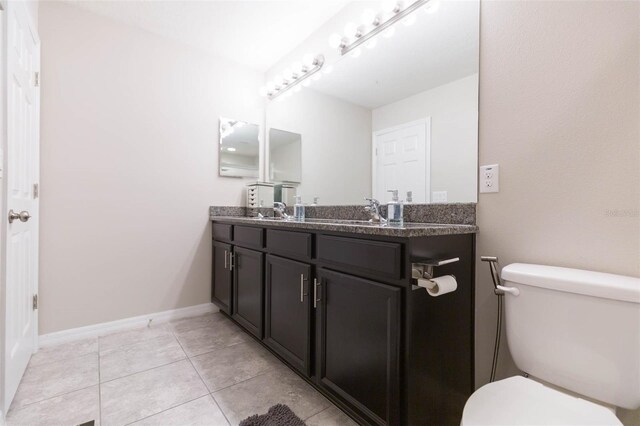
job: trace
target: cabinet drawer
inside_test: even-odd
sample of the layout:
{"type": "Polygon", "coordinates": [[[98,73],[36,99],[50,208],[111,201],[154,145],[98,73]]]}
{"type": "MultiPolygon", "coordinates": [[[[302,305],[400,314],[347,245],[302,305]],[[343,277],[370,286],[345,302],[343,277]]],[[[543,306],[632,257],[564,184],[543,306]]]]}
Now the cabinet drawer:
{"type": "Polygon", "coordinates": [[[294,258],[308,260],[312,258],[312,235],[307,233],[276,230],[269,229],[267,232],[267,238],[266,240],[267,250],[272,253],[294,258]]]}
{"type": "Polygon", "coordinates": [[[213,239],[216,240],[230,242],[232,241],[233,230],[233,226],[225,224],[217,223],[213,223],[212,227],[213,239]]]}
{"type": "Polygon", "coordinates": [[[317,237],[317,256],[318,260],[330,267],[350,273],[359,273],[366,276],[377,278],[400,279],[402,274],[402,245],[398,243],[383,242],[352,238],[321,235],[317,237]]]}
{"type": "Polygon", "coordinates": [[[241,226],[236,225],[234,229],[233,235],[233,239],[234,243],[241,246],[245,246],[260,249],[264,247],[264,232],[263,228],[257,228],[253,227],[241,226]]]}

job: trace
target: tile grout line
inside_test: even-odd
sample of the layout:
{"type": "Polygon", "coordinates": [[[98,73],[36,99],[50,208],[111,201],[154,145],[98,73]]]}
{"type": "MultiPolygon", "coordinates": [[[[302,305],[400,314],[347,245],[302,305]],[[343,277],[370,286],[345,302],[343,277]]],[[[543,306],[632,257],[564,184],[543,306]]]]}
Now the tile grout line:
{"type": "Polygon", "coordinates": [[[135,420],[124,424],[126,426],[134,424],[141,421],[157,415],[165,412],[179,407],[183,405],[188,404],[197,400],[203,398],[210,396],[209,394],[205,394],[179,404],[167,408],[160,411],[144,417],[135,420]]]}
{"type": "Polygon", "coordinates": [[[225,413],[216,400],[214,396],[213,396],[209,387],[202,377],[200,373],[193,363],[191,357],[187,354],[179,340],[177,336],[176,337],[174,332],[174,336],[176,340],[182,349],[193,368],[196,372],[207,390],[209,391],[208,396],[210,396],[229,425],[232,425],[225,413]]]}
{"type": "Polygon", "coordinates": [[[144,370],[132,373],[119,377],[101,382],[104,384],[108,383],[135,375],[147,372],[156,369],[168,366],[185,360],[188,359],[186,356],[185,357],[178,360],[173,361],[144,370]]]}
{"type": "Polygon", "coordinates": [[[328,408],[323,409],[318,412],[311,415],[304,419],[303,418],[303,422],[305,422],[310,419],[310,418],[320,414],[330,409],[333,405],[332,403],[332,406],[326,407],[328,408]]]}
{"type": "Polygon", "coordinates": [[[10,407],[9,411],[18,411],[36,404],[40,403],[56,398],[68,395],[72,393],[82,391],[98,385],[99,384],[93,384],[88,386],[87,386],[69,391],[42,399],[37,401],[31,402],[22,406],[18,407],[10,407]]]}

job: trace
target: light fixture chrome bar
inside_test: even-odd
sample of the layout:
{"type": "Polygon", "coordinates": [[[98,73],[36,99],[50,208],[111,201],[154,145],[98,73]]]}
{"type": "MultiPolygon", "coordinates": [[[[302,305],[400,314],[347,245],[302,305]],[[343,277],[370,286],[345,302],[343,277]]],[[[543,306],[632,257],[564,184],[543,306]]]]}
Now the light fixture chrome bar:
{"type": "Polygon", "coordinates": [[[397,12],[392,17],[385,21],[378,23],[374,22],[374,28],[365,34],[356,34],[356,40],[349,44],[340,47],[339,51],[341,55],[345,55],[356,48],[387,29],[422,6],[428,3],[431,0],[417,0],[405,9],[397,12]]]}
{"type": "Polygon", "coordinates": [[[287,91],[309,78],[321,70],[324,64],[325,60],[324,55],[317,55],[314,59],[312,66],[308,69],[305,67],[300,74],[294,74],[290,80],[285,80],[281,86],[276,86],[274,91],[266,93],[269,100],[272,100],[283,94],[287,91]]]}

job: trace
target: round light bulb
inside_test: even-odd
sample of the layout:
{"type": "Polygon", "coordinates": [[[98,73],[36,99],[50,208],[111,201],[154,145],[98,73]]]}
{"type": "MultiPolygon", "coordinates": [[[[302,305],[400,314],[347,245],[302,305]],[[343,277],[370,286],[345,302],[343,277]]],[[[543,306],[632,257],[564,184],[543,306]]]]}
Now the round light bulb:
{"type": "Polygon", "coordinates": [[[403,24],[406,26],[410,26],[413,25],[416,21],[416,16],[412,14],[408,16],[403,20],[403,24]]]}
{"type": "Polygon", "coordinates": [[[259,92],[260,96],[264,97],[267,96],[267,88],[265,87],[261,87],[259,90],[259,92]]]}
{"type": "Polygon", "coordinates": [[[338,34],[335,33],[331,35],[329,39],[329,43],[330,47],[336,49],[340,47],[342,43],[342,36],[338,34]]]}
{"type": "Polygon", "coordinates": [[[355,38],[357,33],[358,33],[358,28],[356,24],[350,22],[345,26],[344,33],[346,37],[350,39],[354,39],[355,38]]]}
{"type": "Polygon", "coordinates": [[[274,82],[276,87],[276,89],[283,86],[283,78],[279,75],[274,78],[274,82]]]}
{"type": "Polygon", "coordinates": [[[395,33],[395,27],[392,26],[387,29],[383,31],[383,37],[388,38],[392,38],[395,33]]]}
{"type": "Polygon", "coordinates": [[[355,58],[359,57],[362,53],[361,47],[360,49],[359,47],[350,52],[351,57],[355,58]]]}
{"type": "Polygon", "coordinates": [[[302,73],[303,66],[301,62],[299,61],[297,61],[292,64],[291,69],[294,74],[298,76],[300,76],[302,73]]]}
{"type": "Polygon", "coordinates": [[[310,68],[314,66],[315,59],[313,55],[311,54],[305,54],[303,58],[303,64],[308,68],[310,68]]]}
{"type": "Polygon", "coordinates": [[[291,69],[287,68],[282,73],[284,81],[288,81],[292,79],[293,75],[291,69]]]}
{"type": "Polygon", "coordinates": [[[267,92],[269,93],[274,91],[275,89],[275,83],[273,82],[268,82],[266,86],[267,92]]]}
{"type": "Polygon", "coordinates": [[[376,16],[375,12],[371,9],[365,9],[362,16],[362,20],[365,25],[373,25],[377,17],[376,16]]]}
{"type": "Polygon", "coordinates": [[[401,2],[394,0],[388,0],[384,1],[382,6],[382,10],[387,13],[393,13],[400,9],[402,4],[401,2]]]}

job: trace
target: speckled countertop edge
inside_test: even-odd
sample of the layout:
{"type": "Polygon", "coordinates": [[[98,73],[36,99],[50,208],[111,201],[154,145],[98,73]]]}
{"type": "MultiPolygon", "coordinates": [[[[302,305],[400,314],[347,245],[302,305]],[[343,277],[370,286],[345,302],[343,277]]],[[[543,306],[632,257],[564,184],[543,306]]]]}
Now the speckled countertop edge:
{"type": "Polygon", "coordinates": [[[343,232],[360,234],[410,238],[415,237],[464,234],[475,233],[478,231],[478,227],[474,225],[436,224],[424,224],[424,226],[416,226],[417,224],[409,228],[402,228],[386,227],[332,223],[318,223],[287,221],[277,221],[263,220],[256,218],[233,216],[222,216],[212,215],[211,220],[215,222],[223,222],[235,224],[243,224],[258,225],[271,228],[284,228],[343,232]]]}

